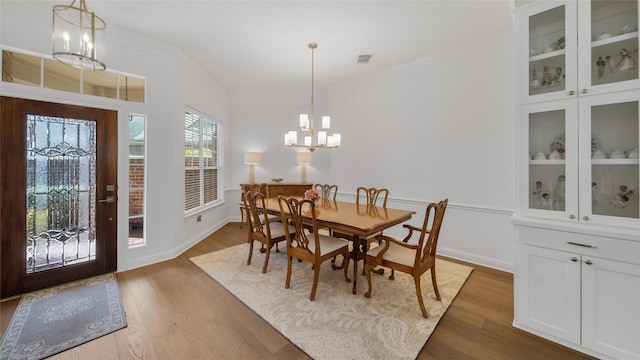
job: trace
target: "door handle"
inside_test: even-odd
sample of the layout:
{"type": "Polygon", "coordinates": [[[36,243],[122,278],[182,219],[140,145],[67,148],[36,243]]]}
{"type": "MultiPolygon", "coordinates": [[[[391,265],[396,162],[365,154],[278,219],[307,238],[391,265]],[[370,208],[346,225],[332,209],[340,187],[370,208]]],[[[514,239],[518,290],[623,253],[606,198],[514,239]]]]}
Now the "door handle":
{"type": "Polygon", "coordinates": [[[108,196],[104,199],[100,200],[97,201],[100,203],[114,203],[116,199],[115,200],[115,196],[108,196]]]}

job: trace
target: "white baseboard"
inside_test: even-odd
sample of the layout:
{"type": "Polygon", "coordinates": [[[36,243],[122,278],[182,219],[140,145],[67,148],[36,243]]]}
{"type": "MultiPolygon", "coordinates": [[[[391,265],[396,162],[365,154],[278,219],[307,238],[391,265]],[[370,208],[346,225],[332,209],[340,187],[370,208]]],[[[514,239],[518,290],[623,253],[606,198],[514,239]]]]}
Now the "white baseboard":
{"type": "Polygon", "coordinates": [[[226,219],[209,227],[198,234],[187,240],[175,248],[170,250],[154,254],[150,256],[145,256],[129,259],[126,264],[126,270],[131,270],[137,268],[146,266],[163,261],[170,260],[175,258],[214,232],[218,230],[228,223],[228,219],[226,219]]]}
{"type": "Polygon", "coordinates": [[[499,260],[486,257],[478,256],[474,254],[468,253],[453,249],[450,249],[439,246],[436,254],[451,258],[471,263],[491,268],[511,273],[515,272],[514,271],[514,267],[512,263],[508,263],[504,261],[499,260]]]}

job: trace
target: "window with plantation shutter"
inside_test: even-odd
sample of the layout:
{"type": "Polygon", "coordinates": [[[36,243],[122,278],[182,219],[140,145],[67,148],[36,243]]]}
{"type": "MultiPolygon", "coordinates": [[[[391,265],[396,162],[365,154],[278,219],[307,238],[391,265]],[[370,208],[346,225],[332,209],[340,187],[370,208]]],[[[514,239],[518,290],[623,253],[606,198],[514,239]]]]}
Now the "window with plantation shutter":
{"type": "Polygon", "coordinates": [[[206,116],[191,110],[185,111],[184,124],[185,147],[184,152],[185,176],[185,214],[188,215],[216,202],[218,198],[218,170],[218,124],[206,116]]]}

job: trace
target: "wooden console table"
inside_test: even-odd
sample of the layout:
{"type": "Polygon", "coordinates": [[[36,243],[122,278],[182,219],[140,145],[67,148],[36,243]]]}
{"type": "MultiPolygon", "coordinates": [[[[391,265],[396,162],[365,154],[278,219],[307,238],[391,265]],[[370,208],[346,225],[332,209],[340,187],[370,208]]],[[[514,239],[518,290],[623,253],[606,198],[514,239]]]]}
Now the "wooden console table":
{"type": "MultiPolygon", "coordinates": [[[[249,190],[262,192],[267,198],[276,197],[280,195],[285,196],[304,196],[305,191],[313,188],[313,183],[274,183],[258,183],[252,184],[246,183],[240,184],[242,192],[242,194],[249,190]]],[[[240,206],[240,210],[242,218],[242,222],[244,222],[245,213],[243,200],[241,196],[240,206]]]]}

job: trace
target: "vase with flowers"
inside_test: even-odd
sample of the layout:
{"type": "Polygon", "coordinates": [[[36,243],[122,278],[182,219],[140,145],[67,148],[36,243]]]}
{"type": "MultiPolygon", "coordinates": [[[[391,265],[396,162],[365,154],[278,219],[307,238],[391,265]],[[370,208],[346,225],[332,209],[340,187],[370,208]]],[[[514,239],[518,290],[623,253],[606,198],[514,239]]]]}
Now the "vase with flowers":
{"type": "MultiPolygon", "coordinates": [[[[313,205],[316,205],[316,201],[320,198],[320,194],[317,193],[319,192],[313,189],[308,189],[310,190],[305,190],[304,195],[304,199],[307,200],[311,200],[312,203],[313,201],[313,205]]],[[[312,206],[310,203],[307,208],[304,210],[304,214],[311,217],[312,209],[316,206],[312,206]]],[[[316,215],[318,215],[320,211],[316,209],[316,215]]]]}
{"type": "Polygon", "coordinates": [[[310,200],[316,203],[316,201],[319,197],[319,192],[313,189],[309,189],[305,191],[304,198],[306,200],[310,200]]]}

